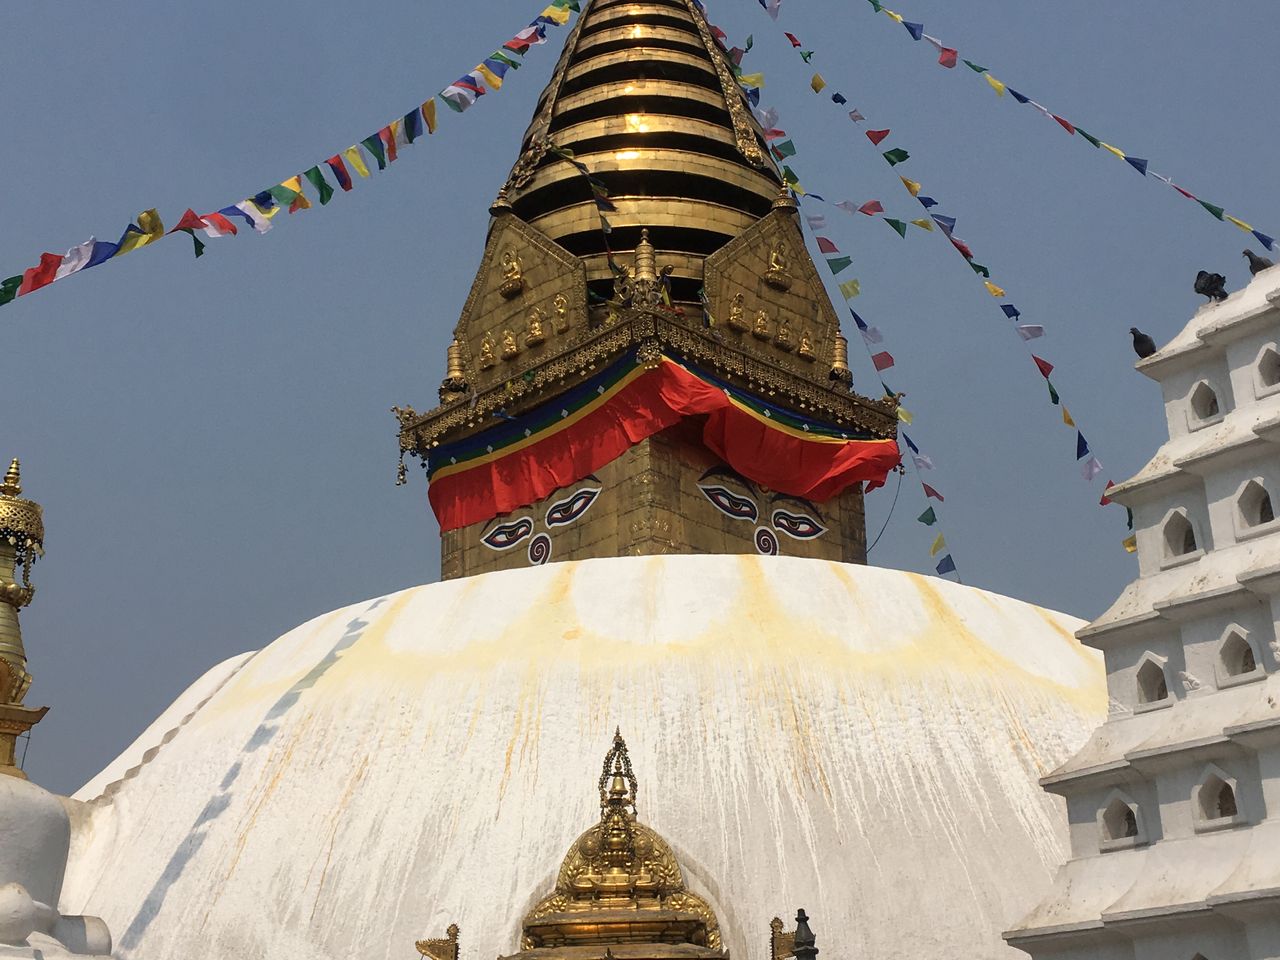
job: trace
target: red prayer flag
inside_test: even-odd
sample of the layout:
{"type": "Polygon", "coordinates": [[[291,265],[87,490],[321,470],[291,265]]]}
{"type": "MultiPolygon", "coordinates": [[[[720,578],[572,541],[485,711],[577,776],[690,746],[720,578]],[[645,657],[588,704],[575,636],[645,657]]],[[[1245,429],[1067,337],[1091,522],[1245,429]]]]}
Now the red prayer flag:
{"type": "Polygon", "coordinates": [[[1043,376],[1047,379],[1055,367],[1047,361],[1033,354],[1032,359],[1043,376]]]}
{"type": "Polygon", "coordinates": [[[954,247],[968,260],[972,260],[974,256],[970,248],[965,242],[952,237],[951,236],[951,241],[954,247]]]}
{"type": "Polygon", "coordinates": [[[941,49],[938,62],[943,66],[949,68],[953,68],[957,65],[958,59],[958,50],[945,47],[941,49]]]}
{"type": "Polygon", "coordinates": [[[344,191],[350,191],[353,185],[350,174],[345,165],[344,161],[340,155],[334,155],[326,161],[340,185],[344,191]]]}
{"type": "Polygon", "coordinates": [[[197,215],[192,209],[188,208],[176,226],[168,232],[171,233],[182,230],[195,229],[204,229],[207,225],[204,219],[197,215]]]}
{"type": "Polygon", "coordinates": [[[865,133],[868,138],[874,145],[878,145],[889,136],[891,131],[888,128],[883,130],[869,130],[865,133]]]}
{"type": "Polygon", "coordinates": [[[217,233],[209,236],[220,235],[237,235],[237,230],[235,225],[225,216],[220,213],[216,212],[205,214],[202,219],[204,220],[206,228],[213,228],[217,233]]]}
{"type": "Polygon", "coordinates": [[[820,251],[825,254],[830,253],[839,253],[839,250],[833,242],[824,237],[816,237],[817,245],[820,251]]]}
{"type": "Polygon", "coordinates": [[[1059,123],[1068,133],[1074,135],[1076,131],[1074,126],[1068,121],[1057,115],[1053,115],[1053,119],[1059,123]]]}
{"type": "Polygon", "coordinates": [[[882,351],[873,355],[872,358],[873,365],[878,372],[882,372],[894,366],[894,359],[891,354],[886,351],[882,351]]]}
{"type": "Polygon", "coordinates": [[[872,200],[865,203],[858,208],[858,212],[871,216],[883,212],[883,208],[881,204],[878,200],[872,200]]]}
{"type": "Polygon", "coordinates": [[[765,137],[766,141],[771,141],[771,140],[786,136],[785,131],[775,128],[765,131],[765,137]]]}
{"type": "Polygon", "coordinates": [[[1114,481],[1108,480],[1102,496],[1098,505],[1104,506],[1109,505],[1113,502],[1106,493],[1115,485],[1114,481]]]}
{"type": "Polygon", "coordinates": [[[784,34],[790,42],[793,47],[797,48],[801,47],[801,43],[794,34],[785,31],[784,34]]]}
{"type": "Polygon", "coordinates": [[[394,134],[388,124],[378,131],[378,135],[384,146],[388,162],[394,162],[397,158],[397,149],[394,134]]]}
{"type": "Polygon", "coordinates": [[[17,292],[18,297],[24,295],[53,282],[57,271],[63,259],[61,254],[42,253],[38,265],[24,271],[22,282],[17,292]]]}
{"type": "Polygon", "coordinates": [[[922,484],[926,498],[930,498],[938,500],[940,502],[944,502],[944,497],[933,487],[926,483],[922,483],[922,484]]]}
{"type": "Polygon", "coordinates": [[[1199,199],[1186,190],[1175,184],[1171,184],[1175,190],[1188,199],[1197,200],[1199,199]]]}

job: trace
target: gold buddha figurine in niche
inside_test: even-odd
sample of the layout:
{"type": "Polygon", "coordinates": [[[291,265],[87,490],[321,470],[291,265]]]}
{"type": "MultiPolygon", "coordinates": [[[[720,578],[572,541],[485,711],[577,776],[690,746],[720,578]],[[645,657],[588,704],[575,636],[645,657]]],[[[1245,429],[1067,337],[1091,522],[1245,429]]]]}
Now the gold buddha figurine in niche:
{"type": "Polygon", "coordinates": [[[780,319],[777,327],[777,331],[774,340],[774,344],[780,349],[786,352],[790,352],[795,349],[795,345],[792,339],[791,331],[785,320],[780,319]]]}
{"type": "Polygon", "coordinates": [[[486,370],[491,368],[496,365],[496,360],[494,352],[494,343],[490,336],[485,335],[481,342],[479,349],[479,368],[486,370]]]}
{"type": "Polygon", "coordinates": [[[536,347],[546,342],[545,325],[545,313],[541,306],[535,306],[529,315],[527,332],[525,338],[525,344],[529,347],[536,347]]]}
{"type": "Polygon", "coordinates": [[[554,316],[554,329],[556,333],[562,333],[567,332],[571,325],[571,320],[568,307],[568,298],[562,293],[558,293],[553,300],[554,316]]]}
{"type": "Polygon", "coordinates": [[[815,358],[815,354],[813,350],[811,337],[807,331],[801,333],[797,354],[801,359],[812,362],[815,358]]]}
{"type": "Polygon", "coordinates": [[[779,290],[788,290],[792,282],[792,278],[788,271],[788,249],[785,241],[778,240],[771,247],[769,258],[769,266],[764,278],[767,284],[779,290]]]}
{"type": "Polygon", "coordinates": [[[508,329],[503,331],[502,338],[502,358],[508,361],[513,359],[520,353],[520,348],[512,331],[508,329]]]}
{"type": "Polygon", "coordinates": [[[768,317],[765,311],[762,309],[756,313],[752,330],[752,335],[761,340],[766,340],[770,338],[770,333],[768,317]]]}
{"type": "Polygon", "coordinates": [[[501,259],[503,279],[499,289],[502,296],[507,299],[511,299],[520,294],[524,287],[521,259],[513,248],[507,248],[503,253],[501,259]]]}
{"type": "Polygon", "coordinates": [[[743,292],[739,292],[734,295],[731,302],[729,314],[727,319],[727,323],[730,328],[739,331],[745,331],[749,328],[745,319],[744,296],[743,292]]]}

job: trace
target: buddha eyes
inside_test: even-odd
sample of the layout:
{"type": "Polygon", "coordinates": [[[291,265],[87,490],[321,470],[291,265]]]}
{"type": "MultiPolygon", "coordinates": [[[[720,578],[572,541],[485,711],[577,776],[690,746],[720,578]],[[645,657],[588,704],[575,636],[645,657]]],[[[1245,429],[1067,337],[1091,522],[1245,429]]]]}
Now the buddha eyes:
{"type": "Polygon", "coordinates": [[[772,521],[775,528],[779,531],[793,538],[803,540],[812,539],[820,536],[826,532],[827,528],[809,516],[793,513],[780,509],[775,509],[772,514],[772,521]]]}
{"type": "Polygon", "coordinates": [[[527,517],[496,526],[481,537],[481,542],[495,550],[505,550],[515,546],[526,538],[533,532],[533,522],[527,517]]]}
{"type": "Polygon", "coordinates": [[[584,514],[601,492],[601,488],[595,487],[583,487],[569,497],[550,506],[545,517],[545,523],[548,528],[565,525],[573,522],[584,514]]]}
{"type": "Polygon", "coordinates": [[[715,507],[731,517],[744,520],[755,521],[758,517],[758,509],[753,501],[735,494],[723,486],[699,484],[699,489],[715,507]]]}

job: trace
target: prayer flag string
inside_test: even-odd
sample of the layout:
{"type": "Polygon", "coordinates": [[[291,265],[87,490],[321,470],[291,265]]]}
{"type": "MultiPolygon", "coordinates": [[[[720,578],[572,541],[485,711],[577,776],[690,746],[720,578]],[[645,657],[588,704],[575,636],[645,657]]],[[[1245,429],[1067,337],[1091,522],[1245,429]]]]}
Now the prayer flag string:
{"type": "Polygon", "coordinates": [[[519,68],[522,58],[531,47],[546,43],[546,28],[566,24],[573,13],[580,11],[579,0],[553,0],[536,19],[456,81],[367,137],[304,170],[243,200],[202,215],[189,208],[168,232],[155,208],[140,213],[135,223],[129,223],[117,244],[92,238],[69,249],[65,255],[43,253],[37,265],[0,282],[0,306],[70,276],[141,248],[177,232],[191,237],[197,259],[206,248],[198,233],[210,240],[235,235],[246,226],[261,235],[269,231],[282,208],[291,214],[313,206],[304,190],[303,181],[314,190],[320,206],[327,205],[336,193],[323,172],[325,167],[344,193],[353,189],[352,171],[361,179],[371,176],[367,156],[380,171],[399,157],[401,149],[426,134],[434,134],[438,125],[437,98],[457,114],[465,111],[490,89],[499,90],[508,72],[519,68]]]}
{"type": "MultiPolygon", "coordinates": [[[[955,236],[956,218],[933,212],[940,202],[926,194],[922,183],[895,170],[904,190],[922,206],[937,229],[947,240],[949,244],[964,260],[992,298],[998,301],[1004,317],[1013,323],[1014,331],[1025,345],[1045,335],[1044,325],[1022,323],[1020,310],[1012,303],[1006,301],[1007,291],[993,280],[990,268],[977,262],[969,245],[955,236]]],[[[1075,432],[1076,458],[1083,480],[1091,482],[1103,472],[1103,464],[1093,453],[1074,419],[1062,403],[1060,395],[1049,378],[1054,366],[1033,352],[1030,357],[1045,381],[1052,405],[1062,406],[1063,422],[1075,432]]],[[[895,168],[910,159],[910,153],[904,148],[893,147],[880,153],[886,163],[895,168]]],[[[859,212],[873,216],[884,211],[879,201],[870,201],[851,211],[852,201],[841,201],[841,208],[849,212],[859,212]]],[[[892,134],[890,127],[866,130],[867,139],[877,151],[892,134]]],[[[784,168],[784,176],[798,195],[806,195],[793,174],[787,179],[788,168],[784,168]]],[[[857,108],[847,114],[854,123],[869,122],[857,108]]],[[[842,108],[848,100],[837,91],[829,96],[832,102],[842,108]]],[[[901,220],[894,220],[890,225],[905,237],[905,226],[901,220]]],[[[776,115],[765,114],[757,119],[776,122],[776,115]]],[[[810,63],[814,52],[806,50],[805,64],[810,63]]],[[[788,42],[797,50],[791,36],[787,35],[788,42]]],[[[842,293],[846,293],[846,284],[840,284],[842,293]]],[[[857,280],[848,282],[856,290],[857,280]]]]}
{"type": "Polygon", "coordinates": [[[1003,98],[1006,93],[1018,104],[1031,107],[1070,136],[1077,136],[1097,150],[1105,152],[1124,162],[1141,175],[1161,181],[1183,197],[1193,201],[1216,219],[1231,224],[1240,230],[1251,235],[1268,250],[1273,250],[1276,240],[1243,220],[1227,213],[1223,207],[1202,199],[1176,183],[1169,177],[1152,170],[1147,159],[1134,156],[1088,132],[1080,125],[1054,113],[1037,101],[996,78],[987,67],[970,60],[960,58],[957,49],[946,46],[941,40],[924,32],[924,24],[907,22],[901,15],[886,7],[878,0],[868,0],[875,12],[882,13],[903,26],[913,41],[925,40],[938,51],[938,63],[946,69],[955,69],[961,62],[974,74],[981,77],[997,96],[1003,98]]]}

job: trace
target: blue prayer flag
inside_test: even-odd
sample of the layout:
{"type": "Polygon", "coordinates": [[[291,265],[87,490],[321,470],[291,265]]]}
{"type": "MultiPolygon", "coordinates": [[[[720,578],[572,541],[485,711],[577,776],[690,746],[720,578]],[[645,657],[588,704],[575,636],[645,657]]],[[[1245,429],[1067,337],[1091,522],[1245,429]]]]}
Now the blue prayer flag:
{"type": "Polygon", "coordinates": [[[851,309],[849,310],[859,330],[865,331],[868,329],[868,325],[863,320],[856,312],[851,309]]]}
{"type": "Polygon", "coordinates": [[[1021,104],[1026,104],[1030,102],[1030,98],[1011,88],[1007,88],[1008,92],[1021,104]]]}
{"type": "Polygon", "coordinates": [[[923,24],[903,21],[903,25],[907,30],[915,41],[919,41],[923,35],[923,24]]]}
{"type": "Polygon", "coordinates": [[[1001,308],[1005,314],[1010,319],[1016,319],[1021,316],[1020,311],[1011,303],[1007,303],[1005,304],[1001,304],[1001,308]]]}
{"type": "Polygon", "coordinates": [[[1253,230],[1252,233],[1267,250],[1272,250],[1275,242],[1275,239],[1256,230],[1253,230]]]}
{"type": "Polygon", "coordinates": [[[914,454],[919,454],[919,449],[915,443],[903,432],[902,436],[907,445],[914,454]]]}
{"type": "Polygon", "coordinates": [[[956,567],[951,555],[947,553],[937,565],[936,570],[939,575],[943,575],[956,572],[956,567]]]}
{"type": "Polygon", "coordinates": [[[837,92],[833,94],[831,98],[834,103],[841,104],[847,104],[847,99],[843,95],[837,92]]]}
{"type": "Polygon", "coordinates": [[[1078,430],[1077,435],[1077,445],[1076,454],[1077,460],[1082,459],[1090,454],[1090,450],[1086,440],[1078,430]]]}
{"type": "Polygon", "coordinates": [[[114,256],[118,249],[118,244],[95,240],[90,259],[84,268],[85,269],[98,265],[114,256]]]}
{"type": "Polygon", "coordinates": [[[1138,158],[1126,155],[1125,159],[1131,166],[1144,176],[1147,174],[1148,162],[1146,159],[1138,158]]]}
{"type": "Polygon", "coordinates": [[[939,204],[937,201],[931,197],[922,195],[917,197],[917,199],[926,210],[939,204]]]}

